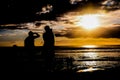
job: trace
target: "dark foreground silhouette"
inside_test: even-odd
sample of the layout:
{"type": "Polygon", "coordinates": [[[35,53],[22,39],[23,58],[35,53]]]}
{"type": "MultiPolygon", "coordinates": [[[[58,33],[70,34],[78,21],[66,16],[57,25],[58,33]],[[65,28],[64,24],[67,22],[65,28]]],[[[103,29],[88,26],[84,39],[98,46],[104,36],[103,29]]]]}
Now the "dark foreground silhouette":
{"type": "Polygon", "coordinates": [[[42,58],[44,59],[45,67],[47,70],[53,71],[55,66],[55,58],[54,45],[55,41],[54,38],[54,34],[52,30],[52,28],[51,30],[49,26],[45,26],[44,30],[45,28],[45,32],[43,34],[43,38],[44,42],[42,50],[42,58]]]}
{"type": "MultiPolygon", "coordinates": [[[[30,62],[29,60],[28,62],[28,59],[29,55],[25,54],[25,50],[27,50],[23,47],[19,47],[15,46],[10,48],[4,47],[6,48],[0,48],[0,49],[2,53],[1,55],[2,59],[1,70],[5,73],[14,73],[16,74],[21,73],[25,75],[29,73],[28,72],[33,76],[33,74],[35,74],[37,72],[39,79],[44,80],[48,79],[53,80],[120,80],[119,73],[120,75],[120,69],[119,67],[115,67],[105,70],[101,70],[90,72],[80,72],[82,73],[75,72],[78,70],[74,70],[69,68],[63,69],[63,65],[66,66],[66,59],[60,59],[56,58],[55,69],[54,71],[48,71],[45,67],[45,65],[43,59],[42,60],[41,55],[37,55],[36,53],[35,58],[35,60],[30,62]]],[[[35,53],[41,52],[42,48],[43,47],[36,47],[35,50],[36,52],[35,53]]],[[[54,48],[57,49],[61,49],[59,48],[54,48]]],[[[31,77],[29,74],[29,78],[31,77]]]]}
{"type": "Polygon", "coordinates": [[[24,42],[24,46],[26,50],[24,51],[26,51],[26,55],[28,55],[28,58],[30,62],[33,61],[34,61],[35,49],[35,39],[41,36],[37,33],[30,31],[29,30],[28,35],[25,39],[24,42]]]}

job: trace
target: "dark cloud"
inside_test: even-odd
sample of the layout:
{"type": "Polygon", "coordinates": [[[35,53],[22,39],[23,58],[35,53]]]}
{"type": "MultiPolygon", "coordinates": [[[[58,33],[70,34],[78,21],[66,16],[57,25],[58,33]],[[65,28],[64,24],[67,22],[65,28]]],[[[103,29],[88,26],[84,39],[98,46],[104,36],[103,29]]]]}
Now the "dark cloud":
{"type": "Polygon", "coordinates": [[[110,10],[108,11],[120,9],[120,1],[118,0],[106,0],[101,3],[103,9],[110,10]]]}
{"type": "Polygon", "coordinates": [[[24,22],[33,21],[37,19],[41,20],[42,19],[55,19],[55,17],[70,10],[72,10],[76,7],[74,5],[73,7],[70,3],[70,0],[1,0],[0,3],[0,12],[1,10],[0,21],[1,19],[0,23],[11,23],[24,22]],[[53,8],[53,9],[49,7],[49,10],[48,8],[44,9],[46,8],[42,9],[43,7],[47,5],[48,5],[48,4],[52,6],[53,8]],[[45,13],[49,13],[47,12],[52,12],[49,14],[45,14],[40,16],[36,15],[36,13],[40,14],[45,13]],[[42,10],[41,12],[41,8],[42,10]]]}
{"type": "Polygon", "coordinates": [[[68,28],[65,30],[60,31],[62,32],[57,32],[55,33],[56,37],[62,37],[60,36],[70,38],[75,38],[86,37],[86,32],[82,29],[79,27],[75,27],[73,28],[68,28]]]}
{"type": "Polygon", "coordinates": [[[62,32],[54,34],[57,36],[55,37],[61,37],[74,38],[120,38],[120,34],[119,36],[120,32],[120,25],[116,27],[101,27],[93,31],[88,31],[88,32],[80,28],[71,28],[66,30],[66,31],[62,33],[62,32]]]}
{"type": "Polygon", "coordinates": [[[119,27],[113,27],[109,28],[111,27],[103,28],[102,27],[99,31],[101,32],[98,34],[98,37],[113,38],[120,38],[120,24],[119,27]]]}
{"type": "Polygon", "coordinates": [[[97,2],[97,4],[100,0],[95,1],[97,0],[72,0],[73,1],[72,3],[76,5],[72,5],[70,2],[71,0],[1,0],[0,3],[0,9],[1,13],[0,18],[0,24],[9,23],[15,23],[26,22],[30,21],[48,19],[48,20],[53,19],[57,18],[55,17],[58,16],[66,12],[76,9],[76,8],[82,6],[80,5],[85,5],[85,7],[87,2],[93,2],[93,3],[97,2]],[[47,8],[41,9],[45,6],[49,4],[50,6],[51,4],[51,8],[49,5],[49,9],[47,8]],[[42,13],[48,13],[49,11],[49,14],[44,14],[40,16],[41,15],[36,15],[37,12],[41,14],[42,13]],[[76,4],[74,3],[79,3],[79,2],[83,4],[76,4]]]}
{"type": "Polygon", "coordinates": [[[7,24],[5,25],[0,25],[0,29],[27,29],[27,28],[22,26],[18,24],[7,24]]]}

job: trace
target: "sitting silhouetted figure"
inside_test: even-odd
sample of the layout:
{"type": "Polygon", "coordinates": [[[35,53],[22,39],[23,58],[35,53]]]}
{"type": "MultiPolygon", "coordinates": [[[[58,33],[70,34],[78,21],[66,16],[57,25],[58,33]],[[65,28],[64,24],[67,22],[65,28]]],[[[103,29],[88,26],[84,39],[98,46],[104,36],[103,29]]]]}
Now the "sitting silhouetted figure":
{"type": "Polygon", "coordinates": [[[28,36],[25,40],[24,43],[25,48],[27,51],[28,56],[29,54],[29,60],[33,60],[32,59],[34,55],[34,47],[35,49],[34,40],[39,37],[41,36],[37,33],[33,33],[32,31],[29,31],[28,36]]]}
{"type": "Polygon", "coordinates": [[[48,70],[53,70],[54,68],[54,60],[55,56],[54,51],[54,33],[53,35],[52,28],[51,30],[49,26],[45,26],[44,30],[45,28],[45,32],[43,34],[43,39],[44,41],[42,53],[44,60],[45,58],[45,64],[47,65],[45,65],[48,70]]]}

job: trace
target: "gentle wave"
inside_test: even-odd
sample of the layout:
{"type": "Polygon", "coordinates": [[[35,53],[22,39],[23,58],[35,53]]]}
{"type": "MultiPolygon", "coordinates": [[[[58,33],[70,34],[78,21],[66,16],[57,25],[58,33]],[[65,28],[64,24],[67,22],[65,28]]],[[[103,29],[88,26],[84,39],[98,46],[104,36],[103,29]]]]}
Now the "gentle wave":
{"type": "Polygon", "coordinates": [[[56,50],[56,53],[75,53],[88,52],[120,52],[120,49],[80,49],[78,50],[56,50]]]}

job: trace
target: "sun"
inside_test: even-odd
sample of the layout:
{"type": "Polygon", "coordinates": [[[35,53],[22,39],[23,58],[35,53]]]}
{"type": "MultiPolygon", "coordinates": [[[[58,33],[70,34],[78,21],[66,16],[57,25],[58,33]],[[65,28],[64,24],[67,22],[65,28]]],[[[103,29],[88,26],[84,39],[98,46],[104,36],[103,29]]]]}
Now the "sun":
{"type": "Polygon", "coordinates": [[[78,22],[75,24],[84,28],[84,29],[91,30],[96,28],[100,26],[100,22],[99,15],[95,14],[86,14],[88,15],[78,16],[77,18],[78,22]]]}

